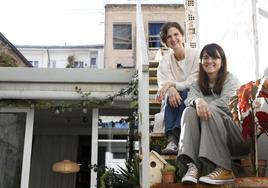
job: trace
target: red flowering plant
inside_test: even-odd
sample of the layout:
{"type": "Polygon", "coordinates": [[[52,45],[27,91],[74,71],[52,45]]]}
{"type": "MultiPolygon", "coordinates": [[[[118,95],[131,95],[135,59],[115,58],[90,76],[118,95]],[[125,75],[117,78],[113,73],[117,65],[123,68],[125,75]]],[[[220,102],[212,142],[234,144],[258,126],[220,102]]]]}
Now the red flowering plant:
{"type": "Polygon", "coordinates": [[[268,103],[267,98],[268,100],[268,80],[264,78],[258,80],[254,82],[250,82],[241,86],[237,91],[236,95],[232,98],[230,102],[230,106],[229,106],[233,116],[233,120],[240,126],[242,127],[242,134],[245,140],[250,139],[251,143],[251,158],[254,174],[258,177],[258,170],[257,143],[257,139],[260,135],[264,133],[268,136],[268,113],[264,111],[261,111],[261,101],[268,103]]]}

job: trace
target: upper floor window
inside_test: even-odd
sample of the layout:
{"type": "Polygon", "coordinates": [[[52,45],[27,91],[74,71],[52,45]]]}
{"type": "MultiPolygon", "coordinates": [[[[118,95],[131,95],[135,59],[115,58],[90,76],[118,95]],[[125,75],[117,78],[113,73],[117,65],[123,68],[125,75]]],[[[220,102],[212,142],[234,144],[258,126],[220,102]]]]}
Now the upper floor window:
{"type": "Polygon", "coordinates": [[[164,23],[149,23],[149,48],[158,48],[164,46],[161,43],[160,36],[160,32],[161,28],[164,23]]]}
{"type": "Polygon", "coordinates": [[[131,24],[114,24],[113,27],[113,48],[116,49],[132,49],[132,31],[131,24]]]}
{"type": "Polygon", "coordinates": [[[187,2],[188,6],[194,6],[194,0],[188,0],[187,2]]]}
{"type": "Polygon", "coordinates": [[[191,14],[188,15],[188,20],[191,21],[191,20],[195,20],[194,16],[191,14]]]}
{"type": "Polygon", "coordinates": [[[52,68],[56,68],[56,60],[52,60],[51,63],[52,61],[52,68]]]}
{"type": "Polygon", "coordinates": [[[84,62],[82,61],[74,61],[74,68],[83,68],[84,66],[84,62]]]}
{"type": "Polygon", "coordinates": [[[91,57],[90,60],[90,67],[95,68],[97,67],[96,61],[96,57],[91,57]]]}
{"type": "Polygon", "coordinates": [[[31,61],[29,61],[32,65],[32,66],[36,68],[39,67],[39,61],[35,60],[31,61]]]}
{"type": "Polygon", "coordinates": [[[195,42],[190,42],[190,47],[192,48],[196,48],[197,46],[195,42]]]}

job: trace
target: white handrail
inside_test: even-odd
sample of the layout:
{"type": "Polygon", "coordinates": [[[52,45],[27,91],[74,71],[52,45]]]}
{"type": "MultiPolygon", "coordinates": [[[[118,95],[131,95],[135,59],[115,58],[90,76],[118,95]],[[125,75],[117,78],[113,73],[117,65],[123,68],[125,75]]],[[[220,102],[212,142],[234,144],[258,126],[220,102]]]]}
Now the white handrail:
{"type": "Polygon", "coordinates": [[[148,49],[145,37],[141,7],[140,0],[137,0],[136,9],[136,65],[138,72],[138,85],[139,91],[138,100],[139,122],[139,130],[141,147],[140,148],[140,154],[142,154],[142,161],[140,169],[140,183],[143,188],[150,188],[150,173],[147,171],[150,169],[149,160],[149,68],[148,49]]]}

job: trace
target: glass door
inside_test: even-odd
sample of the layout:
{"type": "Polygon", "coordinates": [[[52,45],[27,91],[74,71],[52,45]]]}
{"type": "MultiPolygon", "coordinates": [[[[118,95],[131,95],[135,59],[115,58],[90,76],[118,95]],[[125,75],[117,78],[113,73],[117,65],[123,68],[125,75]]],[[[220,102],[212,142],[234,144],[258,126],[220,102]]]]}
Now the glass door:
{"type": "Polygon", "coordinates": [[[1,171],[0,176],[0,187],[19,188],[28,188],[29,179],[30,163],[32,142],[33,122],[34,110],[26,108],[0,108],[0,167],[1,171]]]}

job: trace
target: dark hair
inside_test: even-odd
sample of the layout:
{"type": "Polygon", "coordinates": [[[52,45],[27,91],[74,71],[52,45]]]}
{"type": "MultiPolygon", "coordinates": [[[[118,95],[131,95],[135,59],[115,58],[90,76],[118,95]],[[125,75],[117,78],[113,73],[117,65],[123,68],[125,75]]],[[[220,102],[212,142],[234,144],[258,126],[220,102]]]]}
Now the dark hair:
{"type": "Polygon", "coordinates": [[[227,70],[227,60],[223,49],[218,44],[212,43],[213,44],[208,44],[205,46],[203,48],[200,54],[200,61],[199,70],[198,81],[198,85],[202,92],[205,96],[211,95],[212,93],[209,87],[209,79],[207,74],[204,70],[202,66],[202,60],[204,53],[205,51],[207,55],[213,58],[217,58],[221,58],[221,67],[218,73],[217,78],[215,84],[213,88],[213,92],[219,95],[221,93],[223,86],[225,80],[228,73],[227,70]]]}
{"type": "Polygon", "coordinates": [[[167,46],[167,44],[166,43],[168,30],[172,27],[174,27],[178,29],[180,33],[184,36],[184,31],[179,23],[175,22],[168,22],[162,25],[160,34],[161,42],[167,46]]]}

